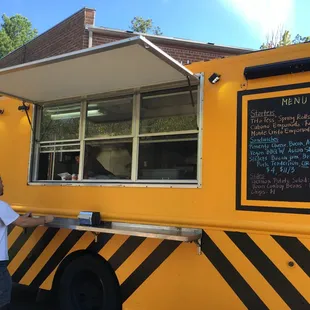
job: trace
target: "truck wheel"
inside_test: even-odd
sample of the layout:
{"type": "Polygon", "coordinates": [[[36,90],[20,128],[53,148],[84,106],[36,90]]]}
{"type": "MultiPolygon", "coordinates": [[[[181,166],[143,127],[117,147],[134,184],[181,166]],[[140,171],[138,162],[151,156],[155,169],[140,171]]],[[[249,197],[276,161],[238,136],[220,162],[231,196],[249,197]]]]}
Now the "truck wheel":
{"type": "Polygon", "coordinates": [[[65,310],[122,310],[122,304],[119,284],[116,276],[111,266],[107,261],[100,257],[96,257],[90,254],[86,254],[76,258],[66,266],[60,277],[57,287],[58,301],[59,301],[60,309],[65,310]]]}

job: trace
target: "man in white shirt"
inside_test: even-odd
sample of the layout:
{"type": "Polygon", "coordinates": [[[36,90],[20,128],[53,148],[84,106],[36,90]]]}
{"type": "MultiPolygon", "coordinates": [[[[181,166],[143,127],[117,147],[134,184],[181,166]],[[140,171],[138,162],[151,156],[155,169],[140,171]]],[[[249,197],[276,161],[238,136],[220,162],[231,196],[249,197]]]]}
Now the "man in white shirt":
{"type": "MultiPolygon", "coordinates": [[[[35,227],[53,221],[54,217],[52,216],[47,216],[36,218],[32,218],[30,213],[21,216],[14,211],[7,203],[0,200],[0,310],[8,309],[11,300],[12,280],[7,268],[8,263],[9,259],[8,254],[7,228],[10,224],[24,228],[29,227],[35,227]]],[[[4,186],[0,175],[0,196],[4,195],[4,186]]]]}

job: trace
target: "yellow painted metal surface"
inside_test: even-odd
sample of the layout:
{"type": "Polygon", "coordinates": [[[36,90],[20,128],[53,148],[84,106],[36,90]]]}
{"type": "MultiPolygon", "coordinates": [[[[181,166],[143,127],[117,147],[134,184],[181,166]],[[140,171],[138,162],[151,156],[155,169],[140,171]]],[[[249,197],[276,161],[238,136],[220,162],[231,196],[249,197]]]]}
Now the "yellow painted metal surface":
{"type": "MultiPolygon", "coordinates": [[[[237,92],[262,88],[309,82],[310,73],[301,73],[249,81],[244,80],[243,71],[245,67],[299,58],[308,57],[310,50],[310,44],[304,44],[190,65],[190,70],[205,74],[204,96],[203,137],[202,188],[123,188],[117,187],[27,186],[30,138],[31,132],[25,114],[17,110],[19,101],[10,99],[0,100],[0,107],[6,110],[0,117],[0,133],[2,145],[0,153],[0,172],[5,183],[5,199],[19,211],[30,211],[61,216],[76,216],[80,210],[87,209],[100,212],[104,219],[146,223],[190,226],[204,229],[203,254],[198,256],[195,244],[180,244],[170,251],[175,245],[159,240],[145,239],[137,247],[115,270],[122,288],[128,296],[124,301],[124,310],[224,309],[239,310],[250,308],[255,303],[260,306],[254,309],[307,309],[310,303],[309,278],[309,265],[304,263],[310,249],[310,215],[236,211],[236,160],[237,120],[237,92]],[[221,81],[213,86],[207,79],[214,71],[221,75],[221,81]],[[142,282],[138,275],[151,270],[142,282]],[[258,254],[253,256],[247,249],[254,249],[258,254]],[[163,259],[159,258],[162,253],[167,254],[163,259]]],[[[22,278],[21,283],[30,285],[58,248],[71,232],[67,230],[60,230],[22,278]]],[[[97,252],[109,261],[120,255],[119,249],[130,242],[128,236],[114,236],[97,252]]],[[[14,273],[45,231],[39,229],[24,244],[9,266],[10,271],[14,273]]],[[[68,249],[68,254],[78,249],[86,249],[93,240],[93,236],[85,235],[68,249]]],[[[22,234],[16,227],[9,236],[9,246],[13,247],[22,234]]],[[[51,269],[41,285],[44,288],[50,289],[55,269],[51,269]]],[[[289,207],[292,203],[270,201],[270,205],[289,207]]],[[[310,203],[293,203],[293,207],[310,208],[310,203]]],[[[245,193],[245,181],[242,182],[242,200],[247,204],[245,193]]],[[[244,106],[250,98],[260,99],[260,95],[244,97],[244,106]]],[[[285,91],[278,95],[288,95],[297,92],[285,91]]],[[[247,163],[243,162],[243,181],[247,163]]]]}
{"type": "Polygon", "coordinates": [[[204,309],[246,309],[240,300],[236,296],[224,280],[204,256],[198,256],[194,245],[186,244],[182,244],[143,284],[124,304],[124,309],[128,310],[139,309],[162,309],[164,310],[197,308],[204,309]],[[202,286],[202,279],[212,279],[212,281],[204,281],[202,286]],[[226,296],[226,298],[220,298],[220,296],[226,296]]]}
{"type": "Polygon", "coordinates": [[[45,227],[43,228],[36,228],[29,239],[24,243],[23,250],[18,251],[17,255],[11,261],[8,268],[9,271],[12,275],[16,271],[22,261],[24,261],[29,254],[32,248],[35,246],[42,236],[46,229],[45,227]]]}
{"type": "MultiPolygon", "coordinates": [[[[161,240],[157,239],[146,239],[138,248],[120,267],[116,272],[116,274],[118,278],[120,284],[123,284],[125,280],[129,277],[132,272],[137,269],[148,256],[158,247],[161,242],[161,240]]],[[[105,255],[104,258],[108,259],[105,255]]]]}
{"type": "MultiPolygon", "coordinates": [[[[115,235],[97,249],[97,253],[110,262],[115,271],[119,281],[124,299],[123,308],[127,310],[147,309],[151,310],[160,309],[165,309],[169,310],[194,308],[209,309],[260,309],[308,309],[310,298],[309,291],[310,279],[307,273],[310,269],[299,261],[300,257],[300,247],[290,255],[285,248],[278,243],[275,238],[284,238],[285,242],[296,242],[303,245],[309,244],[309,237],[298,238],[270,235],[259,233],[244,233],[211,229],[204,231],[202,242],[202,252],[199,256],[195,244],[115,235]],[[249,242],[249,252],[242,247],[249,242]]],[[[62,228],[53,238],[29,269],[24,269],[24,275],[20,284],[32,285],[41,277],[40,287],[44,289],[51,289],[56,268],[45,269],[42,279],[42,269],[52,261],[58,266],[65,257],[78,250],[88,249],[94,241],[94,236],[89,233],[83,233],[78,241],[68,244],[65,255],[57,259],[59,248],[74,232],[62,228]]],[[[25,257],[34,254],[32,244],[37,243],[39,238],[45,235],[46,229],[39,228],[30,234],[28,241],[21,245],[14,241],[10,249],[19,248],[19,251],[8,266],[14,278],[27,261],[25,257]]],[[[10,233],[14,235],[19,228],[16,228],[10,233]]]]}
{"type": "MultiPolygon", "coordinates": [[[[0,116],[0,132],[3,149],[0,153],[0,171],[6,186],[4,199],[11,203],[19,211],[33,210],[38,213],[50,213],[65,216],[76,216],[80,210],[85,208],[100,212],[105,219],[180,225],[200,227],[221,227],[265,231],[276,231],[288,234],[293,233],[301,234],[310,232],[308,216],[296,215],[292,221],[292,215],[265,213],[235,212],[236,147],[236,108],[238,91],[297,83],[309,82],[310,73],[301,73],[273,78],[265,78],[246,82],[243,76],[243,71],[246,66],[256,65],[297,58],[307,57],[309,50],[308,45],[286,47],[275,50],[259,52],[201,63],[192,64],[189,68],[195,72],[205,73],[203,129],[203,142],[202,189],[138,188],[101,187],[39,186],[27,186],[28,167],[31,131],[25,114],[17,109],[20,104],[17,100],[8,99],[0,101],[0,106],[5,109],[5,113],[0,116]],[[221,81],[214,85],[210,84],[207,79],[214,71],[221,74],[221,81]]],[[[283,207],[289,204],[282,202],[283,207]]]]}
{"type": "MultiPolygon", "coordinates": [[[[75,252],[76,251],[82,250],[87,248],[87,247],[94,239],[93,235],[90,233],[85,233],[80,240],[76,243],[74,245],[69,251],[67,254],[68,255],[75,252]]],[[[43,289],[50,290],[52,287],[53,280],[58,267],[59,267],[59,263],[52,271],[40,287],[43,289]]]]}
{"type": "MultiPolygon", "coordinates": [[[[69,234],[70,230],[65,229],[61,229],[56,235],[53,239],[48,245],[42,252],[39,257],[27,272],[21,280],[20,283],[24,285],[30,285],[34,279],[42,269],[44,266],[59,247],[65,239],[69,234]]],[[[14,228],[17,229],[19,228],[14,228]]],[[[22,263],[21,261],[20,264],[22,263]]]]}

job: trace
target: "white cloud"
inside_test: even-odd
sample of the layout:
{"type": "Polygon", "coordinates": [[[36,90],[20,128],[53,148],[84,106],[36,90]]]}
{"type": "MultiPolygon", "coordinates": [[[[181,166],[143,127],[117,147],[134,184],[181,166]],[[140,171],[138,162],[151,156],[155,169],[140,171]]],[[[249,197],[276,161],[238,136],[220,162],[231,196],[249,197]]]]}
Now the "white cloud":
{"type": "Polygon", "coordinates": [[[220,0],[223,4],[226,9],[235,13],[239,15],[254,32],[262,38],[264,38],[273,31],[277,29],[282,26],[285,29],[291,29],[293,25],[294,21],[294,0],[220,0]]]}

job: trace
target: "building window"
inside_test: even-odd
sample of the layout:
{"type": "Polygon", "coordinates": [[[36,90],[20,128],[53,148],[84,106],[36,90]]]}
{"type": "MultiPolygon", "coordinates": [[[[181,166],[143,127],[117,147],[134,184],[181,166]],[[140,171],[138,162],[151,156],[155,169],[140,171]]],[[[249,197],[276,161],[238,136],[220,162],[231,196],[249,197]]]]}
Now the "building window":
{"type": "Polygon", "coordinates": [[[34,150],[34,166],[32,180],[36,182],[78,182],[161,183],[196,183],[198,171],[199,115],[198,92],[194,89],[191,96],[188,89],[175,89],[175,90],[147,93],[109,99],[95,100],[59,105],[51,104],[40,108],[37,119],[36,140],[34,150]]]}

